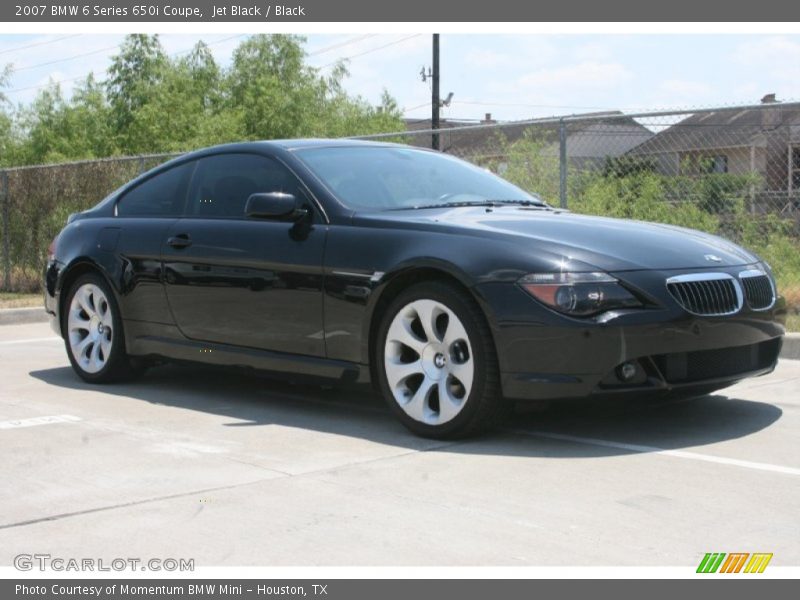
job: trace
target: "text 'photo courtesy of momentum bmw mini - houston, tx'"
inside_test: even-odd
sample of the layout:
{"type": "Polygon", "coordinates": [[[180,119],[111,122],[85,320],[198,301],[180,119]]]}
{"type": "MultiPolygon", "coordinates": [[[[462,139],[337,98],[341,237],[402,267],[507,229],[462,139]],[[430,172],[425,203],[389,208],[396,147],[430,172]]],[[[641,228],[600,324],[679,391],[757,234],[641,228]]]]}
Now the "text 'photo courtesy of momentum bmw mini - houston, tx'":
{"type": "Polygon", "coordinates": [[[768,264],[749,251],[719,237],[675,226],[572,214],[550,205],[491,173],[450,156],[394,144],[340,140],[291,140],[223,145],[184,155],[141,175],[83,213],[73,214],[51,245],[45,273],[45,303],[55,331],[64,338],[71,365],[83,380],[100,383],[128,379],[165,360],[194,361],[354,383],[372,383],[402,423],[418,435],[440,438],[468,436],[496,424],[508,414],[515,399],[556,399],[592,396],[704,394],[774,369],[780,350],[785,309],[768,264]]]}

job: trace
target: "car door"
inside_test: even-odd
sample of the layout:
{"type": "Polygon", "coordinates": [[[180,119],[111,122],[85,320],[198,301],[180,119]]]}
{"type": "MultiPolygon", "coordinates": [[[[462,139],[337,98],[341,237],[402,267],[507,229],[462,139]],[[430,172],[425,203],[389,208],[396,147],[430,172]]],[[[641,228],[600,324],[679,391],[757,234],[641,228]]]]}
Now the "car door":
{"type": "Polygon", "coordinates": [[[114,224],[102,231],[98,240],[98,247],[106,246],[119,260],[122,281],[120,301],[122,315],[127,320],[167,324],[173,323],[162,282],[161,246],[168,229],[181,216],[195,161],[189,161],[157,173],[126,191],[116,200],[114,224]]]}
{"type": "Polygon", "coordinates": [[[325,356],[322,301],[322,260],[327,229],[304,187],[284,165],[274,158],[258,154],[226,153],[201,158],[193,175],[183,216],[170,227],[162,247],[166,293],[175,321],[183,334],[189,339],[313,356],[325,356]],[[245,204],[252,193],[289,192],[306,205],[310,215],[301,221],[286,221],[249,218],[245,215],[245,204]]]}

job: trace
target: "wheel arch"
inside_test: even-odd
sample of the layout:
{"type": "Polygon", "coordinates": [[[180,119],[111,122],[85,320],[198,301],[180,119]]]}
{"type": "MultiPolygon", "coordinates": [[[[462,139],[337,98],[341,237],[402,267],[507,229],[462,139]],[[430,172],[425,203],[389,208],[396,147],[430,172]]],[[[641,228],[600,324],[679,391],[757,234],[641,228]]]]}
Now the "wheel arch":
{"type": "MultiPolygon", "coordinates": [[[[59,329],[63,338],[64,336],[63,323],[68,293],[75,281],[82,276],[89,273],[95,273],[101,276],[115,295],[117,295],[117,289],[105,269],[98,263],[87,257],[82,257],[74,260],[64,269],[58,287],[58,307],[59,329]]],[[[119,297],[115,298],[117,306],[119,307],[119,297]]]]}
{"type": "Polygon", "coordinates": [[[477,303],[482,315],[486,320],[493,337],[494,333],[488,308],[483,300],[470,284],[467,275],[451,265],[443,265],[437,261],[433,263],[426,263],[400,268],[384,276],[381,286],[375,291],[379,294],[374,295],[370,310],[365,322],[366,331],[363,338],[366,342],[363,350],[365,362],[368,366],[371,381],[375,384],[377,380],[376,364],[373,358],[376,349],[379,325],[387,309],[391,303],[402,291],[415,284],[432,281],[449,283],[460,289],[464,294],[477,303]]]}

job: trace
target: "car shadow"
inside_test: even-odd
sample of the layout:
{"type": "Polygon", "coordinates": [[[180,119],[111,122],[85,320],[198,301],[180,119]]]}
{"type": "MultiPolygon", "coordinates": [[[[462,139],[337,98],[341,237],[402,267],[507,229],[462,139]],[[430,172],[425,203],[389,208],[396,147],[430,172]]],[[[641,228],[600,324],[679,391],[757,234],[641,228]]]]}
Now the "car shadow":
{"type": "Polygon", "coordinates": [[[199,366],[168,365],[154,368],[136,382],[98,386],[85,383],[68,367],[31,371],[30,376],[57,388],[106,393],[168,406],[226,416],[232,420],[222,427],[253,427],[277,425],[353,437],[410,449],[473,454],[559,458],[587,458],[702,446],[751,435],[768,427],[782,417],[781,409],[771,404],[718,394],[668,401],[637,399],[591,399],[542,403],[519,403],[512,418],[499,430],[474,439],[446,442],[417,438],[403,428],[394,418],[378,395],[365,388],[341,388],[292,383],[258,374],[199,366]],[[587,443],[590,439],[614,442],[613,446],[587,443]]]}

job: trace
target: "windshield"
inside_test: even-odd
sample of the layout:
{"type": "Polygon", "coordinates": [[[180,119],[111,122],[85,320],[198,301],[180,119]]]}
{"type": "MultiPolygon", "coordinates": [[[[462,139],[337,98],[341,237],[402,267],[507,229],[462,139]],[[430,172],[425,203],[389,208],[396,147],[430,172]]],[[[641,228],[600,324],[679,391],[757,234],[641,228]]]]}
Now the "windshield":
{"type": "Polygon", "coordinates": [[[455,205],[515,203],[545,205],[540,199],[483,169],[447,155],[410,148],[381,146],[369,147],[344,147],[308,148],[297,151],[298,156],[348,208],[359,210],[397,210],[455,205]]]}

